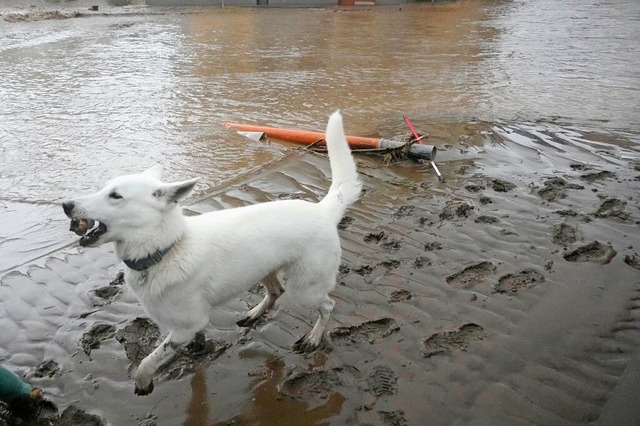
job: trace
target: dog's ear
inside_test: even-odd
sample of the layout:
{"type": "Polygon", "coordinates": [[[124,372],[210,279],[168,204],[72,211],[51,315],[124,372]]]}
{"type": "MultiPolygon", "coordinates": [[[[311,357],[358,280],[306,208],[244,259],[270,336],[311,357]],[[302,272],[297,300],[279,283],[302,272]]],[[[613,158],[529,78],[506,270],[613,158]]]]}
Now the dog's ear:
{"type": "Polygon", "coordinates": [[[169,204],[176,203],[188,196],[194,188],[200,177],[188,180],[179,182],[164,184],[152,194],[157,198],[162,198],[169,204]]]}
{"type": "Polygon", "coordinates": [[[163,169],[161,165],[157,164],[153,166],[142,172],[142,174],[151,176],[159,180],[161,180],[163,169]]]}

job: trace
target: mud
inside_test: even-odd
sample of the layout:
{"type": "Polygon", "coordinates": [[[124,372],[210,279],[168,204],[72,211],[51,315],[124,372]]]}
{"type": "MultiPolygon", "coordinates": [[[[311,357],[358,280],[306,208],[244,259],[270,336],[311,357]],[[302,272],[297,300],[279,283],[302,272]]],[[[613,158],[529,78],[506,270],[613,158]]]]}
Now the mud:
{"type": "MultiPolygon", "coordinates": [[[[74,398],[89,422],[105,420],[114,424],[183,424],[188,419],[215,419],[214,424],[308,423],[405,425],[424,424],[434,406],[441,407],[440,389],[460,389],[447,395],[442,425],[460,418],[458,407],[474,401],[465,411],[472,418],[483,418],[487,401],[495,412],[506,410],[538,423],[540,410],[520,408],[519,393],[504,394],[490,383],[511,381],[526,390],[526,399],[547,410],[546,423],[580,422],[596,418],[625,366],[616,360],[629,358],[640,339],[636,332],[637,275],[640,265],[635,247],[640,246],[634,222],[640,218],[633,195],[638,182],[626,179],[621,167],[615,171],[618,179],[597,179],[598,192],[571,189],[587,183],[579,177],[590,170],[573,168],[558,161],[563,180],[512,170],[509,180],[479,175],[476,168],[466,167],[469,183],[459,186],[445,162],[442,166],[452,186],[415,185],[401,191],[390,183],[387,172],[406,173],[408,165],[369,167],[364,198],[339,225],[344,251],[328,343],[314,355],[293,355],[290,345],[311,327],[284,302],[251,329],[238,329],[234,323],[263,297],[258,286],[241,299],[213,311],[214,323],[156,375],[154,393],[147,399],[133,396],[132,371],[160,342],[165,334],[143,314],[122,279],[121,268],[108,247],[83,250],[3,278],[0,294],[7,317],[29,320],[21,314],[33,299],[25,288],[49,288],[52,296],[40,303],[44,323],[53,323],[68,356],[54,352],[48,357],[11,358],[12,362],[33,362],[26,376],[59,396],[54,399],[65,410],[74,398]],[[549,388],[566,389],[570,383],[572,396],[561,407],[573,407],[570,416],[547,399],[549,388]],[[187,412],[177,412],[163,404],[167,399],[185,404],[187,412]],[[556,188],[559,192],[547,200],[539,195],[538,188],[556,188]],[[84,396],[82,389],[104,396],[99,404],[84,396]],[[475,396],[464,391],[471,383],[481,391],[475,396]],[[544,345],[548,352],[532,351],[530,345],[544,345]],[[618,210],[630,215],[622,221],[618,210]],[[57,390],[78,388],[77,393],[57,390]],[[520,359],[531,359],[525,367],[520,359]]],[[[240,193],[262,197],[264,187],[278,194],[301,192],[294,178],[277,187],[269,173],[251,178],[240,193]]],[[[305,154],[304,161],[276,167],[278,175],[312,176],[327,165],[323,158],[305,154]]],[[[222,193],[191,204],[190,209],[205,211],[239,193],[233,185],[222,193]]],[[[5,343],[13,353],[23,353],[37,333],[29,338],[5,343]]],[[[436,178],[427,169],[409,168],[423,180],[436,178]]],[[[34,343],[31,353],[40,354],[40,343],[34,343]]],[[[322,187],[322,179],[311,186],[322,187]]]]}

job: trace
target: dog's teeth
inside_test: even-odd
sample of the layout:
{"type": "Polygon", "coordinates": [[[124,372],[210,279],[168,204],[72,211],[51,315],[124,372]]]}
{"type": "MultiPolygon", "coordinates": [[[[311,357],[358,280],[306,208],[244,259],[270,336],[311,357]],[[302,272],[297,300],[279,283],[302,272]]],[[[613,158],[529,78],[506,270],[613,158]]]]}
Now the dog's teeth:
{"type": "Polygon", "coordinates": [[[95,221],[91,219],[72,219],[70,225],[70,230],[74,232],[80,236],[84,236],[90,229],[94,227],[95,221]]]}

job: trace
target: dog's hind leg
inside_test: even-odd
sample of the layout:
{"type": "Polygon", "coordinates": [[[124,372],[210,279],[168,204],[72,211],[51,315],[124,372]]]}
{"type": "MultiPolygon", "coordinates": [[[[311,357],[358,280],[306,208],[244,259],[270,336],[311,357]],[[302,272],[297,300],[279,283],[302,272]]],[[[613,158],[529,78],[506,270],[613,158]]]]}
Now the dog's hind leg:
{"type": "Polygon", "coordinates": [[[203,326],[195,330],[190,329],[186,330],[171,331],[162,343],[150,354],[142,360],[135,373],[135,394],[141,396],[150,394],[153,390],[153,377],[157,370],[172,359],[176,354],[178,349],[189,343],[203,326]]]}
{"type": "Polygon", "coordinates": [[[236,324],[241,327],[250,327],[268,310],[272,307],[276,300],[283,294],[285,290],[277,277],[277,271],[273,271],[262,280],[262,283],[266,290],[266,295],[260,303],[248,311],[236,324]]]}
{"type": "Polygon", "coordinates": [[[319,304],[318,309],[319,316],[312,330],[294,343],[293,348],[294,352],[299,353],[307,353],[312,352],[319,348],[321,343],[330,318],[330,316],[335,305],[335,301],[325,295],[325,299],[319,304]]]}

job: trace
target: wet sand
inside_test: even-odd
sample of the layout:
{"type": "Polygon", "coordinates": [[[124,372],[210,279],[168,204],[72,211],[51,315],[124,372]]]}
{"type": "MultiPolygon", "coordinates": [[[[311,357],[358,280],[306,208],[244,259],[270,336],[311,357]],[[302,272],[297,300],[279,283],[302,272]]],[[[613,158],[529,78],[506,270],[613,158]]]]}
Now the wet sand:
{"type": "MultiPolygon", "coordinates": [[[[200,341],[162,371],[151,396],[135,397],[130,372],[163,333],[147,319],[133,296],[117,277],[122,268],[109,245],[95,249],[67,247],[2,277],[0,288],[1,314],[0,358],[43,390],[62,409],[80,409],[112,424],[168,425],[233,424],[380,424],[384,425],[453,424],[595,424],[608,400],[625,390],[617,386],[640,341],[640,232],[638,147],[611,133],[580,133],[548,125],[493,126],[479,122],[431,129],[427,123],[415,123],[432,131],[431,141],[439,147],[438,162],[447,182],[439,183],[429,165],[357,156],[365,187],[362,198],[340,224],[344,251],[328,347],[309,356],[292,354],[291,345],[312,324],[287,296],[252,330],[234,326],[244,311],[261,300],[260,289],[218,309],[200,341]]],[[[187,203],[190,214],[283,198],[319,199],[328,187],[328,163],[322,155],[291,149],[283,158],[187,203]]],[[[610,404],[606,408],[620,415],[624,409],[610,404]]]]}

